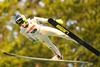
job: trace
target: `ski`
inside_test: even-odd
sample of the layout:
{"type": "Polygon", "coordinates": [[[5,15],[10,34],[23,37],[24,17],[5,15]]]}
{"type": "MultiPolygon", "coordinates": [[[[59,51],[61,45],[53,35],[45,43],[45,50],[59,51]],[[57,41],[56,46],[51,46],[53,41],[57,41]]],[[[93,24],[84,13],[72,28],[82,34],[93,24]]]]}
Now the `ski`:
{"type": "Polygon", "coordinates": [[[67,29],[60,24],[56,22],[56,21],[51,18],[49,18],[48,21],[51,25],[63,32],[70,37],[76,41],[80,44],[82,45],[89,50],[95,54],[95,55],[100,56],[100,52],[93,47],[87,43],[85,42],[77,36],[67,29]]]}
{"type": "Polygon", "coordinates": [[[44,61],[57,62],[61,62],[74,63],[78,63],[85,64],[89,62],[79,61],[67,60],[54,60],[45,58],[41,58],[31,57],[19,55],[6,52],[3,52],[3,54],[10,56],[12,56],[20,58],[28,59],[36,61],[44,61]]]}

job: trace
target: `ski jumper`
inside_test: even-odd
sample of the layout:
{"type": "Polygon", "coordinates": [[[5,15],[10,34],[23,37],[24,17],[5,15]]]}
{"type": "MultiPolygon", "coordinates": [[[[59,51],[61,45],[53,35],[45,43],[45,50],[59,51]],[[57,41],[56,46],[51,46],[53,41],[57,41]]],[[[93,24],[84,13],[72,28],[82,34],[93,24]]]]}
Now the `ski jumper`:
{"type": "Polygon", "coordinates": [[[38,40],[42,43],[48,46],[48,47],[54,54],[55,55],[59,55],[61,59],[62,57],[62,56],[58,48],[57,49],[57,45],[56,47],[55,44],[51,42],[51,41],[48,36],[55,36],[70,40],[75,41],[73,40],[69,37],[59,30],[48,26],[44,26],[39,23],[49,23],[47,21],[49,20],[45,18],[35,17],[32,19],[28,19],[27,21],[29,24],[27,28],[20,27],[20,33],[27,37],[28,38],[33,41],[37,41],[38,40]]]}

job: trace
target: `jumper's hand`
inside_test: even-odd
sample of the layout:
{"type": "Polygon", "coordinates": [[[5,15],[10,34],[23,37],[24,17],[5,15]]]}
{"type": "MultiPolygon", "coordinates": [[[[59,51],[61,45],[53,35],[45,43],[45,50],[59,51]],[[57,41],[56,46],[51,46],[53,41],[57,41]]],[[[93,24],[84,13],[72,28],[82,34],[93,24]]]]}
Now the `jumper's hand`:
{"type": "Polygon", "coordinates": [[[56,20],[58,23],[63,24],[64,23],[62,19],[56,19],[56,20]]]}
{"type": "Polygon", "coordinates": [[[33,40],[34,45],[35,44],[39,42],[38,40],[33,40]]]}

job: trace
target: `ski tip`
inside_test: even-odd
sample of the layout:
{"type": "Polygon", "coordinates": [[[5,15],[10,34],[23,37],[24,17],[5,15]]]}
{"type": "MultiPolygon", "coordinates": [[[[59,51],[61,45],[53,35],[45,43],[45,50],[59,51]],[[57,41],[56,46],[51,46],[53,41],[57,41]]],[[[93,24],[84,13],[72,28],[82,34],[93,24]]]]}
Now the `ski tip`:
{"type": "Polygon", "coordinates": [[[100,51],[99,54],[98,56],[100,56],[100,51]]]}
{"type": "Polygon", "coordinates": [[[3,54],[10,56],[14,56],[14,54],[6,53],[8,52],[3,52],[3,54]]]}
{"type": "Polygon", "coordinates": [[[51,18],[49,18],[48,21],[49,22],[53,21],[53,19],[51,18]]]}
{"type": "Polygon", "coordinates": [[[3,54],[9,54],[7,52],[3,52],[3,54]]]}

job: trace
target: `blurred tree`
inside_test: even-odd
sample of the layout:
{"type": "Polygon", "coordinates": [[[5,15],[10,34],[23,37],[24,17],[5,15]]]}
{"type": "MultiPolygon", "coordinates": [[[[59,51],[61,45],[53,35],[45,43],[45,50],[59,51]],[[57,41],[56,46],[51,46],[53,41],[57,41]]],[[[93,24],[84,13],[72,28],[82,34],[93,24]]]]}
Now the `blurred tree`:
{"type": "MultiPolygon", "coordinates": [[[[0,60],[0,67],[62,67],[60,66],[67,67],[71,67],[71,66],[75,67],[79,67],[82,65],[78,64],[65,63],[57,62],[38,62],[29,60],[21,59],[13,57],[9,57],[2,54],[2,51],[7,51],[9,52],[27,56],[42,57],[49,58],[54,55],[52,53],[45,45],[41,45],[41,43],[34,44],[18,32],[20,31],[19,27],[14,23],[14,19],[16,14],[20,13],[24,14],[27,18],[36,16],[41,17],[49,18],[50,17],[55,18],[59,18],[63,19],[65,23],[63,25],[65,26],[74,33],[81,38],[90,44],[97,49],[100,50],[99,42],[100,42],[100,4],[100,0],[61,0],[0,0],[0,39],[0,60]]],[[[73,42],[65,40],[60,38],[54,37],[50,37],[53,42],[57,45],[63,55],[63,58],[69,60],[80,60],[87,61],[91,62],[91,67],[99,67],[100,65],[100,58],[96,56],[92,53],[86,49],[82,46],[73,42]]]]}

